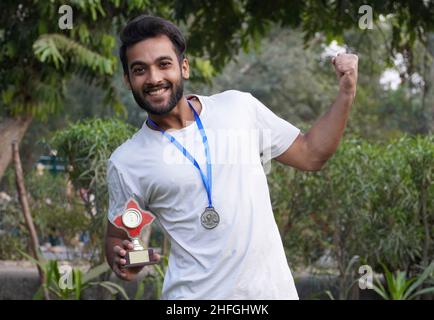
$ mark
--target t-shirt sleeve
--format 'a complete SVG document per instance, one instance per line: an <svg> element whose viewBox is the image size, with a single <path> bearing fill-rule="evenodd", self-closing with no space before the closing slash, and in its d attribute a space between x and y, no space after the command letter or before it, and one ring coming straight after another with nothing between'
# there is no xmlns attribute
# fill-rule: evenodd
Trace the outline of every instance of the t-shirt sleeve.
<svg viewBox="0 0 434 320"><path fill-rule="evenodd" d="M259 131L259 148L263 162L267 162L280 155L290 147L300 133L300 129L296 127L287 121L279 117L257 99L252 96L256 122L256 127Z"/></svg>
<svg viewBox="0 0 434 320"><path fill-rule="evenodd" d="M113 223L115 217L123 212L124 207L129 198L130 191L128 186L125 182L123 177L121 173L110 159L107 164L107 180L109 199L108 218L111 223Z"/></svg>

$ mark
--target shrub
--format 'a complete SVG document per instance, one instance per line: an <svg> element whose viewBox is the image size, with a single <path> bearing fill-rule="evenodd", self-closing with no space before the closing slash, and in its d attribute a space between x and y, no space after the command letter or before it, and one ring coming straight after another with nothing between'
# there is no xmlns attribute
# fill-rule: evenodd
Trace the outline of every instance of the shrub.
<svg viewBox="0 0 434 320"><path fill-rule="evenodd" d="M320 172L301 172L279 165L274 165L269 178L271 196L275 214L285 245L289 262L295 266L309 265L328 251L336 261L341 275L345 273L345 268L353 256L360 256L361 260L373 266L376 270L381 271L380 262L384 262L391 270L409 270L420 264L426 266L434 257L432 242L434 227L433 204L434 194L433 179L434 157L434 145L433 136L421 137L403 137L386 143L374 144L358 139L347 139L342 142L337 152Z"/></svg>
<svg viewBox="0 0 434 320"><path fill-rule="evenodd" d="M106 178L107 161L113 151L127 139L132 136L137 129L117 119L92 119L69 125L68 127L55 133L51 141L51 145L58 150L59 155L67 159L67 163L69 178L76 189L81 191L90 222L89 230L91 235L91 244L98 252L96 264L104 261L103 252L103 242L107 220L106 220L108 201L108 196Z"/></svg>

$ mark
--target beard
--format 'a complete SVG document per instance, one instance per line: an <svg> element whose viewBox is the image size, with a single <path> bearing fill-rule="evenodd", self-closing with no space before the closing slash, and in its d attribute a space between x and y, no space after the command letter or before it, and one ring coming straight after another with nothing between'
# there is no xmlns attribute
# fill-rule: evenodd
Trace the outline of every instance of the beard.
<svg viewBox="0 0 434 320"><path fill-rule="evenodd" d="M145 87L142 91L132 89L132 93L134 98L138 106L150 114L155 115L164 115L170 113L174 108L182 97L183 95L184 83L181 77L180 80L177 84L173 84L167 81L163 85ZM147 101L145 97L146 95L146 91L151 89L155 89L156 87L161 88L168 88L171 92L168 103L163 106L156 106Z"/></svg>

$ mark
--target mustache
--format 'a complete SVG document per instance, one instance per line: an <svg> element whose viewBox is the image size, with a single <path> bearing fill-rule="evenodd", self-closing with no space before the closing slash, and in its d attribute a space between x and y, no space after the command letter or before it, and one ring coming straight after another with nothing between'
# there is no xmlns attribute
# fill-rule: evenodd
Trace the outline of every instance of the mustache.
<svg viewBox="0 0 434 320"><path fill-rule="evenodd" d="M170 82L166 82L156 85L145 85L143 88L143 92L147 92L156 90L169 88L173 86L172 85Z"/></svg>

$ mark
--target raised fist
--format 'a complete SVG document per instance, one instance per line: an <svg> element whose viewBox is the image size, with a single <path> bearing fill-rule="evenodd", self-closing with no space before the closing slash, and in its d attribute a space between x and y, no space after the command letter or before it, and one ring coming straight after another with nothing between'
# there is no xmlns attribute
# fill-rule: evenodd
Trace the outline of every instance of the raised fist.
<svg viewBox="0 0 434 320"><path fill-rule="evenodd" d="M334 65L335 71L339 82L340 92L348 94L355 95L356 91L357 78L358 68L358 59L357 55L353 54L345 53L338 53L336 57L332 58L332 64Z"/></svg>

